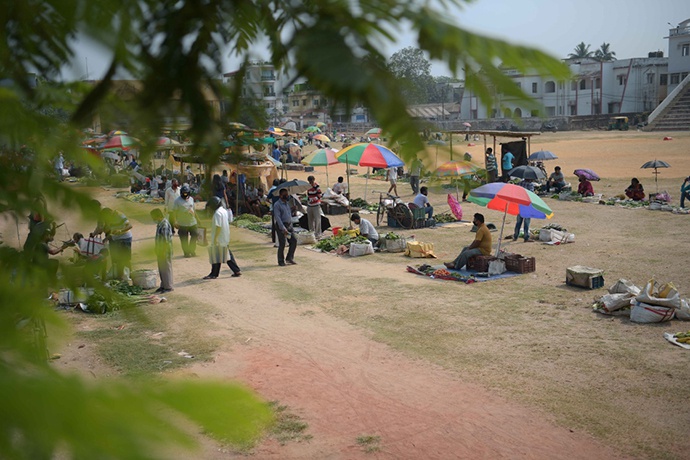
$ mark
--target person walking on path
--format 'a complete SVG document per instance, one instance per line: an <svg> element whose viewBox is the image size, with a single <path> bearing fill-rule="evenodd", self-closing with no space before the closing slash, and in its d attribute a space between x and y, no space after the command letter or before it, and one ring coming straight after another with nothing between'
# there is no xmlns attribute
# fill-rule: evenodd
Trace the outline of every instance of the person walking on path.
<svg viewBox="0 0 690 460"><path fill-rule="evenodd" d="M173 212L174 203L176 199L180 196L180 191L179 184L177 179L172 179L169 187L165 191L164 205L167 218L172 225L174 219ZM174 236L175 230L173 227L172 232Z"/></svg>
<svg viewBox="0 0 690 460"><path fill-rule="evenodd" d="M285 263L295 265L294 257L297 241L293 231L292 222L292 212L289 203L289 194L287 188L279 189L279 200L275 203L273 208L274 216L277 228L278 248L277 252L278 266L287 266ZM286 258L284 251L287 240L289 247Z"/></svg>
<svg viewBox="0 0 690 460"><path fill-rule="evenodd" d="M173 268L172 264L173 248L172 237L173 239L172 227L169 221L160 209L156 208L150 212L151 217L156 223L155 246L155 250L161 283L159 288L154 292L163 293L173 291Z"/></svg>
<svg viewBox="0 0 690 460"><path fill-rule="evenodd" d="M397 167L390 167L392 168L388 168L388 179L391 185L390 186L387 193L390 194L393 189L395 191L394 196L398 196L397 186L397 182L398 172Z"/></svg>
<svg viewBox="0 0 690 460"><path fill-rule="evenodd" d="M316 239L320 239L322 235L321 222L321 198L322 194L318 184L315 182L315 177L310 175L307 179L311 187L307 192L308 206L307 208L308 224L310 231L313 231Z"/></svg>
<svg viewBox="0 0 690 460"><path fill-rule="evenodd" d="M516 225L514 230L513 241L517 240L519 236L521 227L524 223L524 242L530 242L530 236L529 229L531 221L531 218L524 218L518 214L517 217ZM525 179L518 184L518 185L530 191L534 192L535 188L535 185L532 179Z"/></svg>
<svg viewBox="0 0 690 460"><path fill-rule="evenodd" d="M194 200L191 196L189 186L185 183L180 189L180 196L175 200L173 208L174 220L174 225L179 231L179 235L183 252L185 258L196 256L197 232L197 221L194 204Z"/></svg>
<svg viewBox="0 0 690 460"><path fill-rule="evenodd" d="M228 212L222 205L221 199L217 196L214 196L209 199L206 206L209 211L213 212L211 235L211 241L208 248L209 254L209 261L211 265L211 273L202 279L215 279L219 276L221 264L226 263L233 273L232 277L237 277L241 276L241 269L237 264L233 254L229 247L230 239L230 227L229 229L230 218Z"/></svg>

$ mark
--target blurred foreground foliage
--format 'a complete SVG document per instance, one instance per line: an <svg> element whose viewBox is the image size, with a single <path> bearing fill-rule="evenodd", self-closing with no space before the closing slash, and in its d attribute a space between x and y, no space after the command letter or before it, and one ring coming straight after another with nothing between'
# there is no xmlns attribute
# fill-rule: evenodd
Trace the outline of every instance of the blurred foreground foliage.
<svg viewBox="0 0 690 460"><path fill-rule="evenodd" d="M40 211L50 217L51 206L71 209L94 221L98 206L78 189L55 180L51 160L62 150L67 160L101 171L101 160L78 146L95 113L106 123L127 116L130 134L154 146L163 116L187 115L191 121L189 134L195 152L214 164L222 149L209 148L225 137L224 122L242 119L243 79L255 45L269 50L270 60L279 70L291 69L338 107L367 106L384 130L403 147L400 154L408 160L424 148L416 121L408 116L400 84L386 67L382 49L398 40L400 32L408 28L431 59L444 61L456 76L464 71L467 88L491 104L498 90L532 106L531 102L498 67L498 63L521 71L532 70L561 79L568 77L563 63L538 51L471 33L450 23L445 8L461 6L462 0L442 0L436 3L395 0L254 1L67 0L25 0L6 3L0 11L6 39L0 44L0 208L4 222L24 226L28 214ZM20 249L22 242L0 241L0 458L49 458L61 452L73 458L150 458L173 442L185 447L193 444L193 430L183 428L182 417L197 423L216 438L248 446L271 421L270 409L248 391L228 384L172 381L161 379L89 382L56 372L46 360L43 325L47 324L52 337L66 328L64 321L47 306L46 297L57 285L48 267L34 265ZM111 57L107 71L94 82L63 82L60 74L67 62L82 61L75 53L75 42L88 39ZM228 86L219 80L227 50L242 63ZM136 89L126 97L115 90L114 79L137 79ZM219 101L230 101L221 117L208 99L210 93ZM83 284L64 270L60 288Z"/></svg>

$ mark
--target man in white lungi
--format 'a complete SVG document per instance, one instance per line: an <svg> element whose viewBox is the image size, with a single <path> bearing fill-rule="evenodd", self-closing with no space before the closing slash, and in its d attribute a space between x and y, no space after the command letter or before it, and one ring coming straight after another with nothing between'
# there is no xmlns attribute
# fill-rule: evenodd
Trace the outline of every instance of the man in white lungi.
<svg viewBox="0 0 690 460"><path fill-rule="evenodd" d="M229 218L228 212L223 208L221 198L214 196L208 200L206 207L213 213L211 233L211 240L209 246L209 261L211 264L211 273L202 279L215 279L219 276L221 264L226 262L233 273L232 277L238 277L242 275L239 267L236 262L233 254L229 248L230 237Z"/></svg>

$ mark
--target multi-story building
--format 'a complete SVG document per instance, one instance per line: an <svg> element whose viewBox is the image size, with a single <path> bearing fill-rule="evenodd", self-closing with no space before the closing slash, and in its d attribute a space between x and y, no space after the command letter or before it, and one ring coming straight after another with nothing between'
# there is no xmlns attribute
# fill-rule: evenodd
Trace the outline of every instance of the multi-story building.
<svg viewBox="0 0 690 460"><path fill-rule="evenodd" d="M634 58L603 62L588 58L565 60L571 71L572 79L568 81L561 81L535 74L521 73L514 69L503 69L504 73L512 78L515 84L544 107L543 113L514 98L507 97L499 93L495 97L495 106L490 108L483 105L470 90L465 91L461 106L461 117L470 119L493 118L512 118L551 117L627 113L651 111L667 96L667 87L668 59L660 56L656 52L645 58Z"/></svg>
<svg viewBox="0 0 690 460"><path fill-rule="evenodd" d="M679 84L683 80L687 77L690 72L690 18L678 24L678 26L669 30L669 36L664 38L669 39L668 64L668 69L669 79L668 83L669 89L669 93L675 89Z"/></svg>
<svg viewBox="0 0 690 460"><path fill-rule="evenodd" d="M263 104L266 111L267 119L273 124L279 124L285 118L285 114L288 108L283 93L284 89L287 84L288 80L286 76L277 72L274 65L268 62L258 61L250 63L244 76L242 96L259 101ZM238 71L235 71L223 74L224 79L224 83L228 83L231 79L235 77Z"/></svg>

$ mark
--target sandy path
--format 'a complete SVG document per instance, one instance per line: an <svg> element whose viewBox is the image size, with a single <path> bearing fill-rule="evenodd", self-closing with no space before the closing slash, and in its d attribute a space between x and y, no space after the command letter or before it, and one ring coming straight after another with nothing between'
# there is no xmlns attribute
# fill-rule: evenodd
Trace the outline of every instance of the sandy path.
<svg viewBox="0 0 690 460"><path fill-rule="evenodd" d="M301 458L370 458L355 441L359 435L381 436L381 451L372 456L376 458L583 458L617 458L618 454L589 437L554 425L544 413L506 402L438 367L410 359L371 339L362 331L326 314L317 305L307 309L283 302L262 283L266 277L308 276L311 267L323 262L324 256L299 248L297 256L300 265L281 269L274 265L274 251L264 238L252 235L242 235L242 240L255 240L266 247L266 262L245 267L243 278L231 279L227 270L218 280L200 285L189 279L205 273L208 264L200 258L186 261L176 272L176 293L214 305L221 314L214 319L213 329L219 333L231 327L246 331L247 337L238 345L220 353L212 363L200 363L188 371L199 375L241 380L264 397L287 405L308 423L312 441L279 446L275 441L267 441L256 449L256 458L296 459ZM375 263L365 266L362 276L375 276L387 267Z"/></svg>

